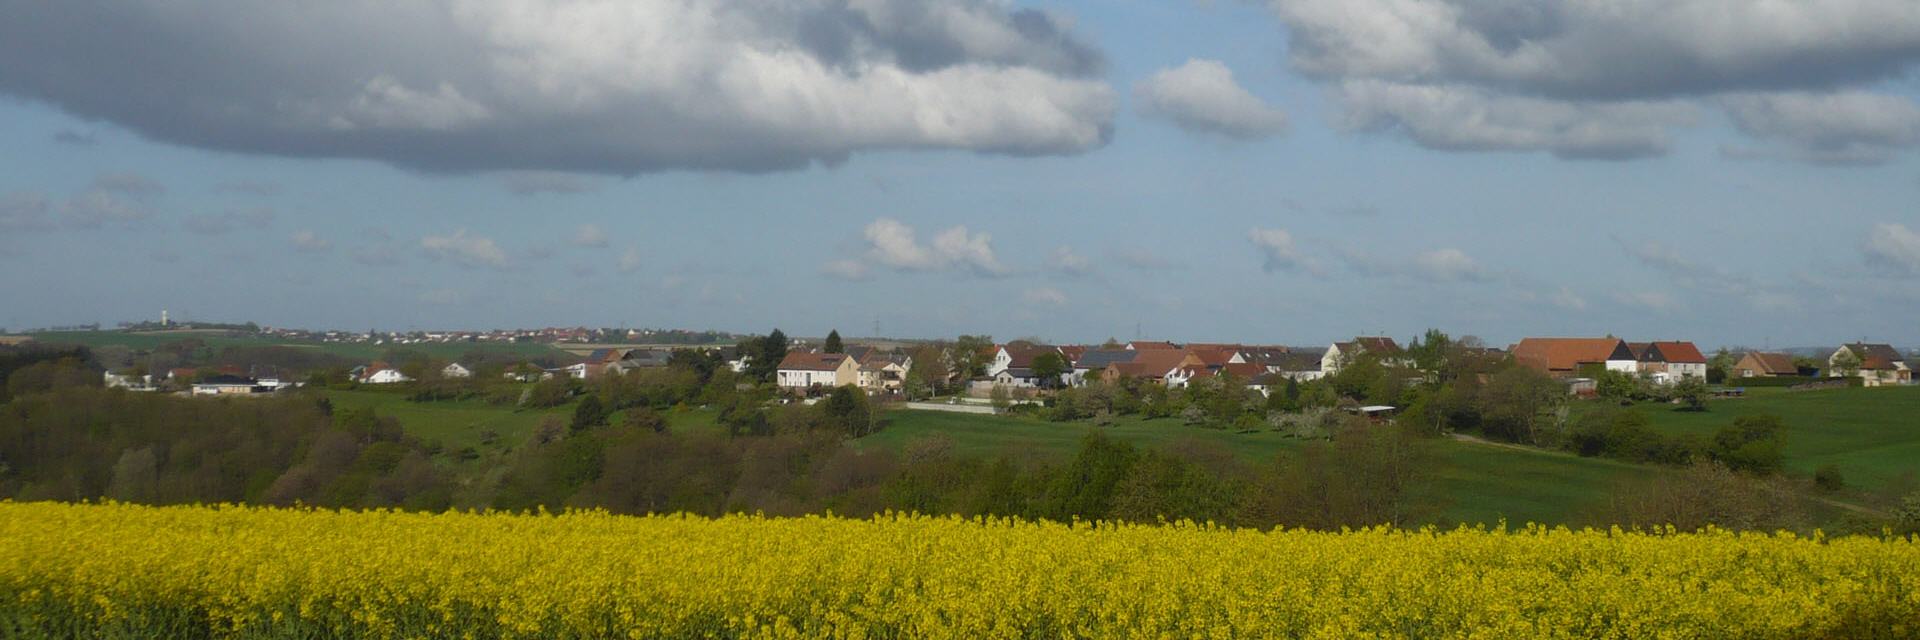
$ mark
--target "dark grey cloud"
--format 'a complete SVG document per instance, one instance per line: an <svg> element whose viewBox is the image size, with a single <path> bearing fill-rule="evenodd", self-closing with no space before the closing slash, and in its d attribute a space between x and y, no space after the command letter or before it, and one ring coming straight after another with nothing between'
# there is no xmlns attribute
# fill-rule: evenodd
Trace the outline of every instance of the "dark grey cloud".
<svg viewBox="0 0 1920 640"><path fill-rule="evenodd" d="M64 144L89 147L96 145L98 141L95 133L62 129L53 135L54 141Z"/></svg>
<svg viewBox="0 0 1920 640"><path fill-rule="evenodd" d="M214 190L219 193L266 197L279 195L285 189L279 184L274 182L250 180L232 180L215 185Z"/></svg>
<svg viewBox="0 0 1920 640"><path fill-rule="evenodd" d="M1737 8L1722 0L1587 2L1571 0L1266 0L1288 29L1290 62L1295 69L1334 86L1351 129L1402 133L1423 147L1461 151L1511 150L1546 151L1568 158L1633 158L1667 153L1669 131L1696 122L1685 110L1701 106L1726 109L1746 134L1787 146L1787 153L1734 149L1728 156L1777 156L1836 164L1873 163L1914 145L1887 118L1913 106L1906 98L1861 94L1872 83L1903 77L1920 64L1920 4L1907 0L1814 0Z"/></svg>
<svg viewBox="0 0 1920 640"><path fill-rule="evenodd" d="M459 3L448 0L397 5L364 0L312 3L221 2L189 6L152 0L123 3L0 1L0 92L50 103L81 117L105 119L163 141L211 149L284 156L369 158L429 171L536 170L627 175L674 169L768 171L839 162L863 150L933 148L1022 155L1076 153L1103 145L1110 136L1114 102L1099 53L1070 35L1059 20L1031 10L1009 10L992 0L929 3L912 0L817 0L772 4L740 0L696 0L674 3Z"/></svg>
<svg viewBox="0 0 1920 640"><path fill-rule="evenodd" d="M52 230L55 226L50 214L51 207L47 198L43 195L35 193L11 193L0 196L0 231L5 231L10 233Z"/></svg>

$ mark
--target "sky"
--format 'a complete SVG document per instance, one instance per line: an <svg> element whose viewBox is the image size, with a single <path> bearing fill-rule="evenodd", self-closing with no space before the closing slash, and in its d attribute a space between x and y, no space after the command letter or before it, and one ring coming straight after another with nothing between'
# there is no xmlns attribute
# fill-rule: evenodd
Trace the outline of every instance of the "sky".
<svg viewBox="0 0 1920 640"><path fill-rule="evenodd" d="M1110 337L1308 345L1375 333L1407 338L1431 327L1501 345L1529 335L1604 335L1758 347L1814 346L1856 340L1920 345L1920 4L1905 0L1615 0L921 1L903 0L460 1L216 2L0 0L0 328L172 318L350 330L622 326L928 337L973 333L1090 343Z"/></svg>

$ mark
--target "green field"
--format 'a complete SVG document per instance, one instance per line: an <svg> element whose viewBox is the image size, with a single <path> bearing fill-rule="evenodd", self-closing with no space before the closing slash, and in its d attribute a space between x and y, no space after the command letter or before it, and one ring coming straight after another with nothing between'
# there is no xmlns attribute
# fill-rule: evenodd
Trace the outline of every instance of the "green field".
<svg viewBox="0 0 1920 640"><path fill-rule="evenodd" d="M1672 411L1669 405L1639 405L1632 409L1648 413L1658 429L1671 433L1710 433L1739 415L1771 412L1787 419L1788 465L1794 472L1807 473L1823 464L1838 464L1854 487L1874 487L1905 471L1920 470L1920 387L1789 392L1782 389L1762 389L1745 398L1713 401L1706 413ZM1426 487L1419 490L1431 517L1438 522L1508 523L1577 521L1621 483L1665 471L1661 468L1535 449L1445 439L1433 441L1435 463ZM470 401L415 403L393 391L325 391L338 408L369 407L397 418L413 436L442 442L450 453L471 445L483 454L473 470L478 472L505 451L524 441L535 425L548 416L567 419L573 405L537 411ZM886 414L885 430L854 442L854 446L898 449L923 438L944 437L963 455L1070 455L1093 426L1088 422L1058 423L1031 418L897 409ZM1140 446L1158 447L1186 439L1221 443L1252 463L1296 453L1305 442L1270 431L1243 433L1184 425L1176 419L1149 420L1127 415L1102 432ZM683 432L718 429L716 411L679 408L665 413L673 429ZM500 435L492 446L482 444L480 434L489 429ZM1599 404L1580 404L1575 411L1590 411Z"/></svg>
<svg viewBox="0 0 1920 640"><path fill-rule="evenodd" d="M1608 460L1590 459L1544 451L1522 450L1483 443L1437 440L1433 443L1436 463L1428 486L1419 491L1436 521L1494 524L1504 520L1515 526L1529 522L1569 522L1604 498L1618 483L1659 470ZM864 446L899 447L914 440L941 435L951 439L957 452L976 454L1028 451L1046 455L1069 455L1093 427L1088 423L1055 423L1028 418L911 410L891 411L884 431L858 441ZM1161 446L1187 438L1223 443L1250 461L1262 461L1297 451L1306 442L1269 431L1242 433L1184 425L1175 419L1146 420L1130 415L1101 430L1110 436L1144 446Z"/></svg>
<svg viewBox="0 0 1920 640"><path fill-rule="evenodd" d="M1710 437L1714 431L1741 415L1768 414L1780 416L1786 424L1785 443L1787 468L1805 475L1826 464L1836 464L1852 486L1876 487L1904 473L1920 473L1920 387L1886 387L1878 388L1847 388L1812 391L1792 391L1782 388L1748 388L1746 397L1710 400L1707 412L1676 411L1669 405L1643 403L1630 408L1648 416L1657 430L1671 434L1698 434ZM1599 405L1590 403L1576 407L1576 411L1588 411Z"/></svg>
<svg viewBox="0 0 1920 640"><path fill-rule="evenodd" d="M333 403L336 411L372 407L379 415L395 417L408 433L422 440L441 442L447 451L456 451L467 446L485 452L489 447L483 443L483 433L490 430L499 435L492 448L513 447L525 441L542 419L552 416L565 420L570 416L573 408L569 406L540 410L528 410L489 404L481 400L414 402L407 400L403 392L380 390L365 390L347 391L328 390L320 392Z"/></svg>
<svg viewBox="0 0 1920 640"><path fill-rule="evenodd" d="M422 352L433 358L455 360L475 351L513 354L527 358L552 357L564 360L572 355L543 343L464 342L378 345L367 343L329 343L313 341L293 341L266 336L241 335L226 331L202 331L134 332L114 331L46 332L27 334L40 344L55 345L68 344L92 347L117 346L140 350L152 350L163 345L188 339L199 339L215 350L227 347L262 347L279 346L314 350L354 361L369 361L383 357L392 350Z"/></svg>

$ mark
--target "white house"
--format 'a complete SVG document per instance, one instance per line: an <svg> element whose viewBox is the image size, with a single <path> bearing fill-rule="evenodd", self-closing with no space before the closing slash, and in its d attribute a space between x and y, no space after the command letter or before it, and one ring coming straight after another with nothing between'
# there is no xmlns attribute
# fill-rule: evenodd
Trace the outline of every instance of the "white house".
<svg viewBox="0 0 1920 640"><path fill-rule="evenodd" d="M857 384L859 364L845 354L834 354L794 351L788 353L776 370L775 383L782 388L797 390L819 387L834 387Z"/></svg>
<svg viewBox="0 0 1920 640"><path fill-rule="evenodd" d="M472 377L472 371L459 363L455 362L449 364L441 370L442 377L452 379L462 379Z"/></svg>
<svg viewBox="0 0 1920 640"><path fill-rule="evenodd" d="M413 379L396 369L380 363L376 363L363 371L359 381L363 384L392 384L409 382Z"/></svg>
<svg viewBox="0 0 1920 640"><path fill-rule="evenodd" d="M1344 365L1362 354L1369 354L1383 360L1392 360L1402 356L1402 350L1391 337L1356 337L1353 341L1332 343L1322 356L1319 370L1325 375L1333 375Z"/></svg>
<svg viewBox="0 0 1920 640"><path fill-rule="evenodd" d="M248 395L268 391L260 387L255 380L231 375L219 375L195 383L192 387L192 395L199 396L215 396Z"/></svg>
<svg viewBox="0 0 1920 640"><path fill-rule="evenodd" d="M117 374L107 371L104 375L104 385L108 388L121 388L133 391L150 391L155 390L153 383L153 375L134 376L129 374Z"/></svg>
<svg viewBox="0 0 1920 640"><path fill-rule="evenodd" d="M1828 377L1858 377L1862 379L1862 385L1871 387L1889 384L1912 384L1914 372L1899 351L1887 344L1854 343L1841 346L1829 358Z"/></svg>

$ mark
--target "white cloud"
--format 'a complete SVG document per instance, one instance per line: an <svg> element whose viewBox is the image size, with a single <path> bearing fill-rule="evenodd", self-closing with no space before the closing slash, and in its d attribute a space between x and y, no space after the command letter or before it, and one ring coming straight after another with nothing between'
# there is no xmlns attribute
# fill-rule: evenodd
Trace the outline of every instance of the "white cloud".
<svg viewBox="0 0 1920 640"><path fill-rule="evenodd" d="M1400 131L1424 147L1443 150L1547 151L1562 157L1617 159L1665 154L1670 144L1669 128L1695 122L1695 109L1689 104L1674 102L1583 103L1494 94L1469 87L1414 85L1360 79L1342 84L1336 94L1345 108L1343 125L1354 130Z"/></svg>
<svg viewBox="0 0 1920 640"><path fill-rule="evenodd" d="M316 253L329 251L332 247L332 242L322 237L310 230L301 230L291 235L291 241L297 251L308 253Z"/></svg>
<svg viewBox="0 0 1920 640"><path fill-rule="evenodd" d="M1240 139L1264 138L1284 133L1288 123L1286 114L1245 90L1236 81L1231 70L1217 60L1191 59L1179 67L1161 70L1134 86L1134 98L1143 114L1164 118L1185 129Z"/></svg>
<svg viewBox="0 0 1920 640"><path fill-rule="evenodd" d="M133 0L104 17L102 8L67 2L17 4L0 25L0 92L46 101L80 117L112 121L158 140L225 151L311 157L359 157L436 171L535 170L627 175L675 169L765 171L844 162L853 153L879 149L950 149L1023 155L1077 153L1105 144L1111 133L1115 101L1100 54L1069 33L1063 19L996 0L877 0L768 3L746 0L639 2L452 1L393 5L374 3L224 3L217 12L156 0ZM46 60L64 60L61 73L47 73ZM531 184L520 192L568 191Z"/></svg>
<svg viewBox="0 0 1920 640"><path fill-rule="evenodd" d="M1679 306L1671 294L1655 291L1625 291L1614 293L1615 300L1621 304L1643 308L1658 312L1669 313L1677 310Z"/></svg>
<svg viewBox="0 0 1920 640"><path fill-rule="evenodd" d="M1752 93L1727 96L1721 99L1729 115L1742 131L1756 138L1784 142L1792 148L1791 157L1812 162L1831 164L1874 164L1889 161L1898 150L1920 145L1920 105L1906 97L1857 91L1840 91L1824 93L1802 92Z"/></svg>
<svg viewBox="0 0 1920 640"><path fill-rule="evenodd" d="M865 264L857 260L849 259L839 259L828 262L821 267L821 272L826 275L843 280L854 281L863 280L869 277L869 270Z"/></svg>
<svg viewBox="0 0 1920 640"><path fill-rule="evenodd" d="M1588 308L1587 301L1567 287L1562 286L1548 300L1554 305L1563 309L1575 311L1582 311Z"/></svg>
<svg viewBox="0 0 1920 640"><path fill-rule="evenodd" d="M1046 287L1028 289L1023 292L1022 300L1030 304L1052 306L1065 306L1068 301L1067 296L1058 289Z"/></svg>
<svg viewBox="0 0 1920 640"><path fill-rule="evenodd" d="M1628 158L1666 153L1668 130L1695 124L1689 110L1702 106L1724 107L1749 136L1784 141L1795 149L1788 156L1821 163L1883 162L1895 149L1915 146L1902 128L1906 109L1889 96L1869 96L1859 90L1910 74L1920 63L1920 4L1905 0L1813 0L1740 4L1719 0L1628 0L1613 2L1567 0L1265 0L1288 30L1289 62L1297 70L1336 87L1351 122L1365 129L1403 132L1421 145L1442 150L1542 150L1566 157Z"/></svg>
<svg viewBox="0 0 1920 640"><path fill-rule="evenodd" d="M1113 256L1118 263L1133 269L1151 271L1175 269L1176 265L1171 261L1144 247L1124 247L1113 252Z"/></svg>
<svg viewBox="0 0 1920 640"><path fill-rule="evenodd" d="M1263 269L1269 272L1292 271L1310 266L1296 248L1291 234L1284 229L1269 229L1255 228L1249 231L1249 238L1264 258Z"/></svg>
<svg viewBox="0 0 1920 640"><path fill-rule="evenodd" d="M642 266L643 262L642 254L638 248L630 248L621 254L617 261L617 268L620 273L631 273L638 270Z"/></svg>
<svg viewBox="0 0 1920 640"><path fill-rule="evenodd" d="M507 255L492 239L470 234L463 227L450 235L442 236L427 236L422 238L420 245L428 257L437 260L446 260L465 267L482 267L503 268L508 265Z"/></svg>
<svg viewBox="0 0 1920 640"><path fill-rule="evenodd" d="M919 244L914 229L894 219L880 217L866 227L864 234L869 246L868 256L881 265L900 270L921 271L964 269L980 275L1003 275L1009 270L998 262L987 233L971 233L963 226L953 227L936 234L931 245Z"/></svg>
<svg viewBox="0 0 1920 640"><path fill-rule="evenodd" d="M1092 270L1091 261L1086 257L1075 252L1070 246L1060 246L1054 251L1049 260L1049 266L1054 269L1063 273L1074 275L1084 275Z"/></svg>
<svg viewBox="0 0 1920 640"><path fill-rule="evenodd" d="M1489 279L1490 275L1478 262L1459 249L1445 248L1422 253L1415 256L1412 262L1412 273L1416 276L1427 280L1441 282L1464 281L1483 281Z"/></svg>
<svg viewBox="0 0 1920 640"><path fill-rule="evenodd" d="M599 226L592 224L583 224L577 228L576 232L570 241L574 246L586 248L605 248L609 246L609 239L607 235Z"/></svg>
<svg viewBox="0 0 1920 640"><path fill-rule="evenodd" d="M1891 272L1920 275L1920 233L1898 223L1875 224L1865 247L1867 260L1870 264Z"/></svg>

